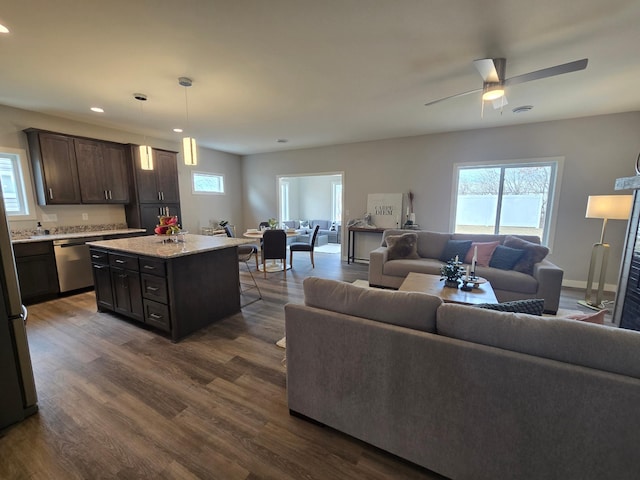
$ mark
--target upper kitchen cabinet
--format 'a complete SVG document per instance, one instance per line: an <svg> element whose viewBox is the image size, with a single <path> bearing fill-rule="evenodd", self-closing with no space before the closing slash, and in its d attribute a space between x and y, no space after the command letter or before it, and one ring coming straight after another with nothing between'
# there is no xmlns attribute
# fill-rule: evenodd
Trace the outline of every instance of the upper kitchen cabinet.
<svg viewBox="0 0 640 480"><path fill-rule="evenodd" d="M154 161L154 170L141 170L137 146L132 146L131 149L139 203L179 203L180 200L179 195L177 163L177 153L170 151L153 149Z"/></svg>
<svg viewBox="0 0 640 480"><path fill-rule="evenodd" d="M75 138L74 142L80 185L82 203L124 203L129 203L129 184L124 145L81 138Z"/></svg>
<svg viewBox="0 0 640 480"><path fill-rule="evenodd" d="M33 129L26 130L31 160L33 168L34 182L39 205L62 204L81 204L79 180L73 138L68 136L50 132L45 132Z"/></svg>
<svg viewBox="0 0 640 480"><path fill-rule="evenodd" d="M78 137L34 129L26 129L34 176L34 182L39 205L64 204L125 204L129 202L129 177L125 146L117 143Z"/></svg>

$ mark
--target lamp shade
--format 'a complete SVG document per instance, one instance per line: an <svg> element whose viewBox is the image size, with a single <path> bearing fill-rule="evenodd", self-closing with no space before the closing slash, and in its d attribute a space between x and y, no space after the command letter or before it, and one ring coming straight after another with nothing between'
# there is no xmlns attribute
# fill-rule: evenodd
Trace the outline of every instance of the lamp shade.
<svg viewBox="0 0 640 480"><path fill-rule="evenodd" d="M597 195L588 197L587 208L585 218L594 218L618 220L627 220L630 214L633 200L633 195Z"/></svg>

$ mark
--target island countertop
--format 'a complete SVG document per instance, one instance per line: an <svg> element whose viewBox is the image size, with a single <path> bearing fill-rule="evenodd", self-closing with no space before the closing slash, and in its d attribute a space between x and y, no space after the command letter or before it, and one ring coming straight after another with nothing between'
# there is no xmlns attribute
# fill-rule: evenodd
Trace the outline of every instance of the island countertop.
<svg viewBox="0 0 640 480"><path fill-rule="evenodd" d="M178 235L180 241L174 243L172 239L166 236L154 235L90 242L86 243L92 247L109 249L139 255L155 257L166 259L196 254L208 251L217 250L253 243L252 239L235 238L189 234Z"/></svg>

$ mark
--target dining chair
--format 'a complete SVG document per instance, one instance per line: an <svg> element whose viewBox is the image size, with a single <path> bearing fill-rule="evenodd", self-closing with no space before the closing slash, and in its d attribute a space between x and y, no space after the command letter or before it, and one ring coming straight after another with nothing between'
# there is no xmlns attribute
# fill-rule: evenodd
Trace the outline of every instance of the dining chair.
<svg viewBox="0 0 640 480"><path fill-rule="evenodd" d="M310 253L310 259L312 264L312 268L315 268L314 259L314 250L317 237L320 226L316 225L314 228L313 234L310 242L293 242L289 245L290 253L290 264L293 269L293 252L298 251L302 252L302 251Z"/></svg>
<svg viewBox="0 0 640 480"><path fill-rule="evenodd" d="M238 253L239 257L248 255L247 262L250 258L251 254L255 254L255 258L256 268L257 270L259 267L258 255L259 247L254 244L244 244L238 246ZM228 225L223 226L227 236L228 237L235 238L233 231Z"/></svg>
<svg viewBox="0 0 640 480"><path fill-rule="evenodd" d="M281 229L277 229L275 230L265 230L263 234L262 253L262 260L264 276L266 279L267 269L266 260L270 259L281 260L284 274L284 278L286 281L286 272L287 268L286 261L287 237L285 231Z"/></svg>
<svg viewBox="0 0 640 480"><path fill-rule="evenodd" d="M238 261L244 263L254 285L250 286L243 291L242 287L242 283L239 279L239 288L241 294L253 288L256 288L258 293L258 298L249 303L262 299L262 294L248 263L252 256L255 255L256 269L257 271L259 266L258 261L258 247L255 245L249 244L237 245ZM234 238L233 230L227 225L224 227L227 237Z"/></svg>

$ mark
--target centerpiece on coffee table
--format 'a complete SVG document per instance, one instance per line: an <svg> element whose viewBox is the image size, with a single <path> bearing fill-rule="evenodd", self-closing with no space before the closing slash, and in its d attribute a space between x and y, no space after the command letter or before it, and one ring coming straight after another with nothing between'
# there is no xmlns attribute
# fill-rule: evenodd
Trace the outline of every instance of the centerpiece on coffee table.
<svg viewBox="0 0 640 480"><path fill-rule="evenodd" d="M441 268L441 280L445 280L445 287L458 288L460 278L462 278L464 274L464 270L461 268L462 262L460 262L457 256L450 260L444 265Z"/></svg>

